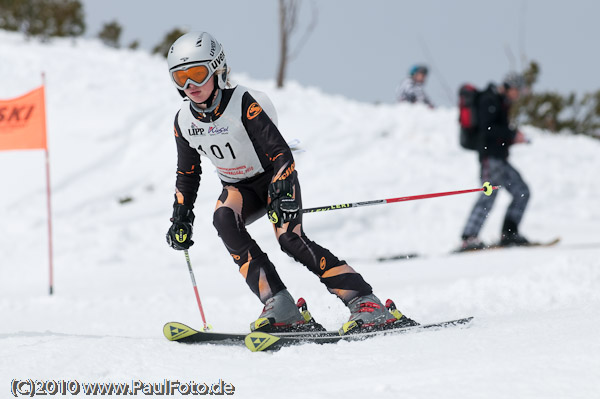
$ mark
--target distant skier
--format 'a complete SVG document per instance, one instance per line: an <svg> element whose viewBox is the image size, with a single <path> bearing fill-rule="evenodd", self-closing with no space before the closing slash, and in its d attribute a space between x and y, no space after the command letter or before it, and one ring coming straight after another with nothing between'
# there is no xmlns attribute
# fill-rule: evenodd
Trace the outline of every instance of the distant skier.
<svg viewBox="0 0 600 399"><path fill-rule="evenodd" d="M401 82L396 91L396 97L398 102L423 103L427 105L431 108L435 107L424 91L424 87L428 73L428 68L424 65L416 65L410 68L408 77Z"/></svg>
<svg viewBox="0 0 600 399"><path fill-rule="evenodd" d="M524 135L510 124L509 115L510 106L519 98L526 85L523 76L517 73L509 73L505 78L502 84L498 86L491 84L479 95L477 110L478 130L478 143L477 147L481 168L481 182L489 181L493 184L501 186L511 194L513 198L507 210L503 224L500 245L504 246L513 245L526 245L530 242L519 233L518 228L530 197L530 191L520 174L508 161L509 147L513 144L526 142ZM480 196L472 209L462 234L462 250L482 249L487 246L477 237L497 197L497 190L489 196Z"/></svg>
<svg viewBox="0 0 600 399"><path fill-rule="evenodd" d="M302 222L300 185L292 153L273 120L277 118L273 106L265 95L241 86L231 88L228 79L229 70L222 45L207 32L189 32L175 41L168 53L168 65L171 78L179 92L185 99L175 118L174 130L178 158L175 200L171 226L167 234L167 242L176 250L188 249L192 244L193 208L200 182L201 168L201 156L208 158L215 166L223 187L213 215L213 223L227 250L252 291L265 306L257 321L251 324L251 330L284 331L322 328L307 314L301 313L270 260L248 233L246 226L267 214L274 225L274 233L282 250L316 274L329 291L339 297L350 310L350 320L342 326L344 332L361 328L378 328L392 323L410 325L418 324L399 313L393 316L373 293L370 285L348 264L308 238L303 231Z"/></svg>

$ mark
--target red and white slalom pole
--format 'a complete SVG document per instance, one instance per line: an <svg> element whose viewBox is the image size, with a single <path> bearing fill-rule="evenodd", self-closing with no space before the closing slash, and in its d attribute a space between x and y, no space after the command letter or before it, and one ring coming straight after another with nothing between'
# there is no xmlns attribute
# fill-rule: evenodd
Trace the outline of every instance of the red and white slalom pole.
<svg viewBox="0 0 600 399"><path fill-rule="evenodd" d="M492 186L489 182L485 182L481 188L446 192L410 196L393 198L367 201L361 202L332 205L310 208L305 208L300 211L303 213L311 213L350 208L377 205L399 202L417 200L446 196L478 192L483 192L485 195L490 196L494 190L501 188L501 186Z"/></svg>

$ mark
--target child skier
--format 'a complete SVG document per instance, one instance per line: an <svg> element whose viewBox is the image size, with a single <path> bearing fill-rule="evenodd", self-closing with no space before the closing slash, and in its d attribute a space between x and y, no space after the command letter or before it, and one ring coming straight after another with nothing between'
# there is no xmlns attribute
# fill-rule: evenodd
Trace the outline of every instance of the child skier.
<svg viewBox="0 0 600 399"><path fill-rule="evenodd" d="M306 317L301 313L270 260L248 233L246 226L268 213L281 249L319 277L322 283L348 306L352 315L341 331L384 328L390 325L413 325L418 324L396 311L394 316L372 292L372 288L352 267L307 237L302 229L301 196L300 185L291 150L271 118L275 118L275 112L267 98L256 101L260 94L242 86L230 87L228 76L229 71L222 45L207 32L189 32L175 41L168 53L168 65L171 78L184 101L175 117L174 130L178 156L175 200L171 226L167 234L167 242L176 250L188 249L192 244L193 208L200 182L201 168L201 156L208 158L215 166L223 187L213 215L213 224L249 287L265 306L257 321L251 324L251 330L286 331L321 328L307 313Z"/></svg>

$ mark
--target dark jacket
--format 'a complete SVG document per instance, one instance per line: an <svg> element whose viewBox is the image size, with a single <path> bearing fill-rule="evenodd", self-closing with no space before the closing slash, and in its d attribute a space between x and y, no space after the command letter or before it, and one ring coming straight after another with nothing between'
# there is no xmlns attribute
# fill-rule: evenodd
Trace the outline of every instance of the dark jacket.
<svg viewBox="0 0 600 399"><path fill-rule="evenodd" d="M509 154L509 146L513 143L517 130L510 127L509 114L510 104L504 95L499 93L495 85L491 84L480 94L478 109L479 131L479 139L478 148L480 160L489 157L503 159L507 159Z"/></svg>

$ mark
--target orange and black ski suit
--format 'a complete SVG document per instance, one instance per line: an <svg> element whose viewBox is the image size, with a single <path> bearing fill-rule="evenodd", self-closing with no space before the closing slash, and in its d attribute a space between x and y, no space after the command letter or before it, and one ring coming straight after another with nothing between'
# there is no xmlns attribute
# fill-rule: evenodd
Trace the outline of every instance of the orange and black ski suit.
<svg viewBox="0 0 600 399"><path fill-rule="evenodd" d="M268 187L271 182L281 179L291 180L294 190L294 197L301 209L302 205L301 192L292 152L276 126L265 110L271 106L269 99L257 101L258 93L243 87L223 89L221 101L211 114L200 113L190 101L185 101L175 120L175 134L178 158L176 188L185 205L193 207L200 183L202 156L209 158L215 167L223 185L213 216L213 223L230 254L250 288L264 303L278 292L286 288L272 263L247 231L246 226L265 215L268 202ZM275 234L282 250L316 274L329 291L346 303L358 296L372 294L372 288L354 269L327 250L309 239L302 228L302 216L300 212L298 218L275 228Z"/></svg>

